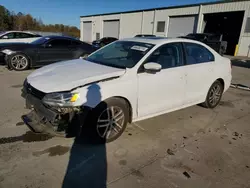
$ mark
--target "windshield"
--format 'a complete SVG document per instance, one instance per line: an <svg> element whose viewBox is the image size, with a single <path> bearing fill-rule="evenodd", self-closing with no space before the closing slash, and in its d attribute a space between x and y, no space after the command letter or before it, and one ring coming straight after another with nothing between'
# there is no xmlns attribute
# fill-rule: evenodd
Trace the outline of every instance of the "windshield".
<svg viewBox="0 0 250 188"><path fill-rule="evenodd" d="M0 31L0 35L2 35L6 33L5 31Z"/></svg>
<svg viewBox="0 0 250 188"><path fill-rule="evenodd" d="M44 37L40 38L30 43L33 44L40 45L45 43L46 42L51 38L48 37Z"/></svg>
<svg viewBox="0 0 250 188"><path fill-rule="evenodd" d="M138 62L154 45L152 44L138 42L128 41L117 41L105 47L94 53L87 58L88 61L105 65L120 68L131 68L137 64Z"/></svg>

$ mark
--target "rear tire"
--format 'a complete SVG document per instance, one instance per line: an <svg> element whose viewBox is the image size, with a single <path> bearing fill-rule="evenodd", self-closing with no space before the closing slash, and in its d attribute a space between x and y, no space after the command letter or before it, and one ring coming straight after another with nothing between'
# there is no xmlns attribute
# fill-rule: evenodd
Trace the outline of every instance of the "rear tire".
<svg viewBox="0 0 250 188"><path fill-rule="evenodd" d="M205 101L202 105L203 106L207 108L215 108L219 103L221 99L223 92L224 89L222 83L220 81L216 80L212 85L209 90Z"/></svg>
<svg viewBox="0 0 250 188"><path fill-rule="evenodd" d="M90 118L88 122L94 135L94 139L97 139L98 143L108 143L113 141L120 137L126 128L129 118L129 107L126 101L118 98L112 98L102 102L96 107L95 107L91 113L89 118Z"/></svg>

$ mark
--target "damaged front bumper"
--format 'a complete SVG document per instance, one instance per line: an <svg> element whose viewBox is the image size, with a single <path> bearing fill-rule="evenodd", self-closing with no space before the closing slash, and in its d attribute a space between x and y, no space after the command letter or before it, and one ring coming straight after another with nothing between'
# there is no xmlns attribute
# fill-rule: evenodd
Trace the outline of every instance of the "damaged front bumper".
<svg viewBox="0 0 250 188"><path fill-rule="evenodd" d="M43 104L42 100L35 96L29 92L24 88L23 87L22 93L22 97L25 98L26 102L26 107L27 109L31 109L31 112L27 114L22 116L22 119L27 126L34 132L39 133L47 133L51 134L55 136L64 136L68 135L69 129L71 125L72 121L75 117L77 115L83 111L81 107L69 107L65 108L61 107L53 107ZM79 125L74 125L75 127Z"/></svg>

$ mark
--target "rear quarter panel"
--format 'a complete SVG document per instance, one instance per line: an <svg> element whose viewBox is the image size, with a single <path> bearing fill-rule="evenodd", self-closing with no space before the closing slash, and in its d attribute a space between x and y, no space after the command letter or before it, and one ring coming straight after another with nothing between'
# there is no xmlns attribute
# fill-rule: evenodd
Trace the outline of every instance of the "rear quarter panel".
<svg viewBox="0 0 250 188"><path fill-rule="evenodd" d="M224 86L224 93L230 86L232 78L232 74L231 61L230 59L223 57L219 55L218 55L214 64L214 72L217 79L219 78L223 79L225 85Z"/></svg>

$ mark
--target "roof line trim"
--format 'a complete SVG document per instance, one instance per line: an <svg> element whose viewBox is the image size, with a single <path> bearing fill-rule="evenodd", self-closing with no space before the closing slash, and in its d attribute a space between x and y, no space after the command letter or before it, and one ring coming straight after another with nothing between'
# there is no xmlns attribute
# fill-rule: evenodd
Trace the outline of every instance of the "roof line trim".
<svg viewBox="0 0 250 188"><path fill-rule="evenodd" d="M112 15L116 14L133 13L147 11L162 10L166 9L183 8L196 6L205 5L209 5L218 4L229 3L236 2L249 1L247 0L236 0L238 1L232 0L229 0L225 1L210 2L202 3L190 4L184 5L172 6L166 7L162 7L146 9L134 10L118 12L109 13L97 14L88 15L84 16L80 16L80 18L83 18L95 16L99 16Z"/></svg>

